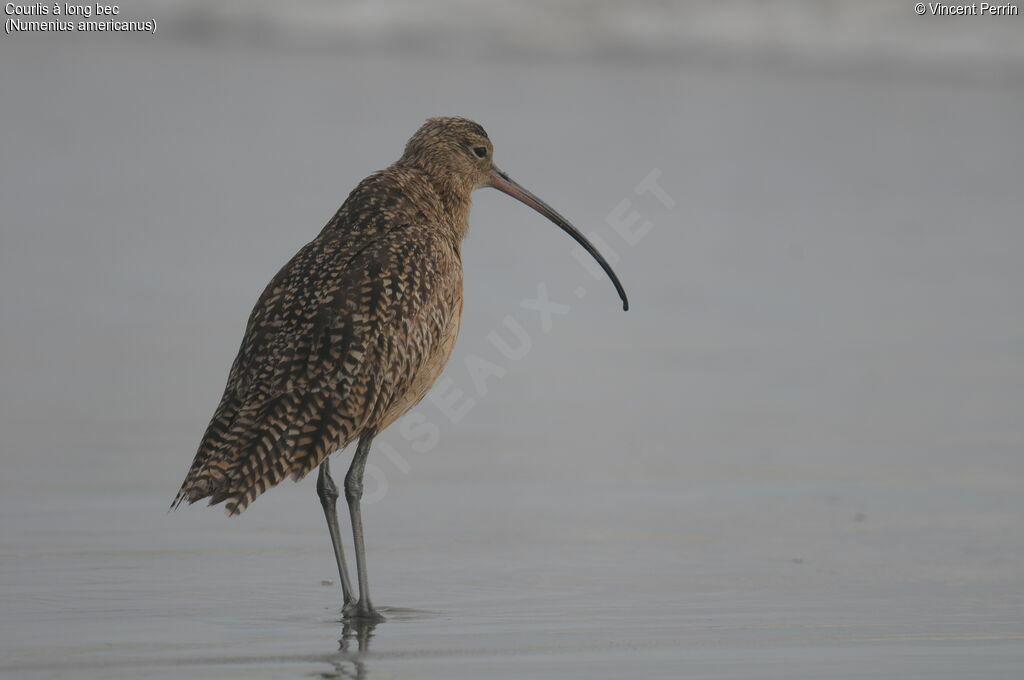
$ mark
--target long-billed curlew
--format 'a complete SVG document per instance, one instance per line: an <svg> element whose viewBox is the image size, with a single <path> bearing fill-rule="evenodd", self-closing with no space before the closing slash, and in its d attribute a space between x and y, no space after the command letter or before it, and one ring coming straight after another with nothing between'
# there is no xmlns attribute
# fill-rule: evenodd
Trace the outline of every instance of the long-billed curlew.
<svg viewBox="0 0 1024 680"><path fill-rule="evenodd" d="M360 505L364 469L373 437L415 405L429 390L450 357L459 328L463 301L460 245L467 232L472 191L481 187L495 187L540 212L580 243L603 266L628 310L627 296L612 269L595 248L563 217L492 164L492 144L482 126L462 117L430 118L410 139L400 160L361 181L316 238L300 250L270 282L253 309L222 398L203 437L191 467L171 507L209 497L211 505L225 501L228 515L239 515L256 497L288 476L297 481L319 465L317 491L327 520L341 581L346 618L380 619L369 598ZM338 492L329 470L329 455L358 439L358 445L344 482L357 560L359 594L356 600L345 562L336 510Z"/></svg>

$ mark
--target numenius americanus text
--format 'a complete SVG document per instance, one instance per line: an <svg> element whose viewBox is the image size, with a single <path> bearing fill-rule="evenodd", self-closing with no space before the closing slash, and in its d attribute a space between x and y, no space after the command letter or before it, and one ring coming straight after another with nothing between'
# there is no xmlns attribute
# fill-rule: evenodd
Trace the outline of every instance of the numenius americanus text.
<svg viewBox="0 0 1024 680"><path fill-rule="evenodd" d="M344 617L379 619L369 597L360 504L365 466L373 438L423 398L449 359L458 333L464 298L460 245L467 233L472 191L493 186L538 211L580 243L603 266L628 310L626 292L604 258L568 221L493 165L493 146L482 126L461 117L430 118L409 140L399 161L361 181L316 238L300 250L269 283L252 311L223 395L172 507L209 497L211 505L223 502L229 515L238 515L258 496L290 475L296 481L319 465L317 491L327 520L343 591ZM348 575L336 513L338 491L330 473L328 456L359 440L343 488L350 514L357 565L358 599Z"/></svg>

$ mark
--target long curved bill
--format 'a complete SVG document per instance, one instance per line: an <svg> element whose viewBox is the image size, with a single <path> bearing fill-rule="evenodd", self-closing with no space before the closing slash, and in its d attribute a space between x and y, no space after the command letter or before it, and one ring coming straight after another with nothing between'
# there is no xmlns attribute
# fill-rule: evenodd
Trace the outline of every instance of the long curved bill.
<svg viewBox="0 0 1024 680"><path fill-rule="evenodd" d="M609 277L622 301L624 310L629 310L628 301L626 293L621 283L609 264L595 247L570 223L549 205L514 181L508 175L497 168L492 168L488 185L499 190L527 205L543 215L568 234L588 252L598 263Z"/></svg>

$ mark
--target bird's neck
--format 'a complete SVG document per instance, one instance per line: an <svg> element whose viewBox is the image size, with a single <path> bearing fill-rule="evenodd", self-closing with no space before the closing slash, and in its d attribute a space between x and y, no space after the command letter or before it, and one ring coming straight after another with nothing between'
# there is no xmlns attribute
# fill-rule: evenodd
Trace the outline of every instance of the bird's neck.
<svg viewBox="0 0 1024 680"><path fill-rule="evenodd" d="M462 186L456 182L444 177L435 178L435 187L438 192L443 208L452 228L458 245L467 235L469 226L469 215L471 207L471 196L472 188Z"/></svg>
<svg viewBox="0 0 1024 680"><path fill-rule="evenodd" d="M452 238L453 244L457 249L468 232L473 185L469 186L461 176L438 168L414 166L413 169L434 196L441 213L439 217L442 223L437 226L442 226Z"/></svg>

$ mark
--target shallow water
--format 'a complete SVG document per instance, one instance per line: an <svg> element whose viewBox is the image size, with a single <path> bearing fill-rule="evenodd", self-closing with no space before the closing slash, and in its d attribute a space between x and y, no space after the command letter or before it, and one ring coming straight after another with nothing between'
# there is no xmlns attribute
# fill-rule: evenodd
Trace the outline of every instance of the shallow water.
<svg viewBox="0 0 1024 680"><path fill-rule="evenodd" d="M1021 458L1024 331L1020 311L1024 91L1016 89L735 68L688 69L388 59L129 40L4 42L5 120L12 129L0 164L3 476L0 491L0 674L16 678L313 677L881 677L1016 678L1024 666L1024 462ZM465 250L467 295L463 333L447 375L469 410L457 424L428 398L413 421L382 436L371 460L366 516L372 592L389 620L371 630L342 627L333 561L312 478L272 490L236 520L202 507L166 512L220 391L248 310L274 269L315 233L362 174L388 163L423 116L451 111L473 116L489 128L501 166L614 249L634 308L624 316L607 281L591 281L563 236L510 200L481 192ZM487 339L510 315L531 338L526 357L509 360ZM624 200L654 226L631 247L605 221ZM544 319L520 302L537 297L539 285L568 312ZM674 208L633 188L655 168ZM466 365L475 355L502 375L475 384Z"/></svg>

